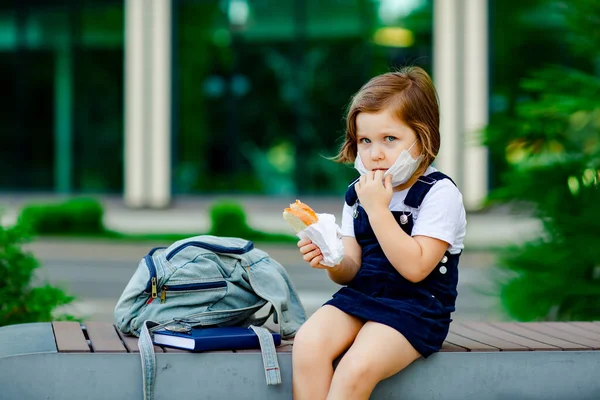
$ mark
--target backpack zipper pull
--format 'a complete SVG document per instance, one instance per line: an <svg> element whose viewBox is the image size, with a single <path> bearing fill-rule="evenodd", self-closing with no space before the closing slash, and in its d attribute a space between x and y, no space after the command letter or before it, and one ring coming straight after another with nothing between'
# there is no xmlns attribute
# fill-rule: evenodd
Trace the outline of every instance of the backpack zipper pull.
<svg viewBox="0 0 600 400"><path fill-rule="evenodd" d="M161 295L160 302L162 304L166 302L166 295L167 287L165 286L163 286L161 291Z"/></svg>
<svg viewBox="0 0 600 400"><path fill-rule="evenodd" d="M152 277L151 280L151 296L153 299L157 297L157 282L156 277Z"/></svg>

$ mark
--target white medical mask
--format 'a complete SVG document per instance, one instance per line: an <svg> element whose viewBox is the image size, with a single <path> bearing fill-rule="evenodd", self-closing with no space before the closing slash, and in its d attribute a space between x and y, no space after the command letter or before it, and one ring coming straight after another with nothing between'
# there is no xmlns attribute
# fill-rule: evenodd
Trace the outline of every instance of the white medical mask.
<svg viewBox="0 0 600 400"><path fill-rule="evenodd" d="M416 143L416 140L408 149L402 151L392 166L384 173L384 177L388 175L392 175L392 186L398 186L408 181L412 176L419 166L423 158L422 154L415 159L410 155L410 151ZM368 171L364 166L359 154L357 153L354 165L355 169L362 175L365 175Z"/></svg>

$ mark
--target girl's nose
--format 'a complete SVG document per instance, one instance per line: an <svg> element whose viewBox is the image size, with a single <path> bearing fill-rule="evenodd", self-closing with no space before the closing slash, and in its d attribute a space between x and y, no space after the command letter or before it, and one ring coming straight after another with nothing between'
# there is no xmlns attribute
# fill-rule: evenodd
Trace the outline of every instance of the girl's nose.
<svg viewBox="0 0 600 400"><path fill-rule="evenodd" d="M375 160L379 160L383 159L384 155L384 154L380 146L374 145L376 146L372 146L370 154L371 155L371 159L375 161Z"/></svg>

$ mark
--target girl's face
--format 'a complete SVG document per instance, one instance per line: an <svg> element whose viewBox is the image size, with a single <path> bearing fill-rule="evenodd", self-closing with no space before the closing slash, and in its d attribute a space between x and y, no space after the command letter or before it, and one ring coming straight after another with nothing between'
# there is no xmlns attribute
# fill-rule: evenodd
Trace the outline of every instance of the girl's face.
<svg viewBox="0 0 600 400"><path fill-rule="evenodd" d="M392 166L402 151L410 148L417 139L415 132L409 127L397 118L387 109L376 113L361 112L356 117L357 143L357 150L364 165L367 170L386 170ZM410 152L412 157L415 158L421 153L421 146L417 142L412 148Z"/></svg>

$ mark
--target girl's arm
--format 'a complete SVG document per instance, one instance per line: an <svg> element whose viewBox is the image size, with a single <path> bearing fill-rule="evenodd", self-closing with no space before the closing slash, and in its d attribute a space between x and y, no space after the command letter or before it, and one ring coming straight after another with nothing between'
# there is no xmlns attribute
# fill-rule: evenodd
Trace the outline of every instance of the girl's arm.
<svg viewBox="0 0 600 400"><path fill-rule="evenodd" d="M368 216L373 230L384 253L392 265L403 277L412 282L419 282L426 278L433 270L442 258L449 245L447 242L437 239L425 236L418 236L412 237L403 231L394 218L390 210L387 207L383 209L376 208L371 210Z"/></svg>
<svg viewBox="0 0 600 400"><path fill-rule="evenodd" d="M348 236L344 236L342 240L344 248L344 257L340 263L333 267L322 266L320 263L323 259L320 249L308 239L299 240L298 245L305 261L309 263L313 268L326 269L331 280L336 283L343 285L348 283L356 276L361 265L361 261L362 249L354 237Z"/></svg>

